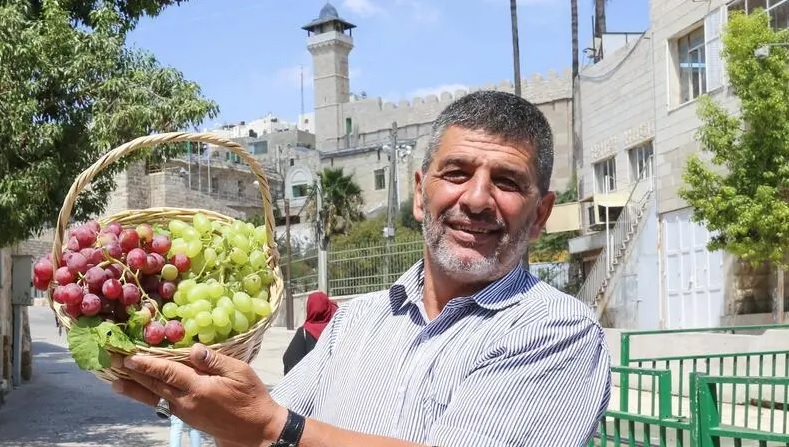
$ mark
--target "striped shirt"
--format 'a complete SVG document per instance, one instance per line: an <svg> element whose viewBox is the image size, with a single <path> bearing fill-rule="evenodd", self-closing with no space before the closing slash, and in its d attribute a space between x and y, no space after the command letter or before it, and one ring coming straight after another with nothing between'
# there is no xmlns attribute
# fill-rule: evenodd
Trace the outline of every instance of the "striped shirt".
<svg viewBox="0 0 789 447"><path fill-rule="evenodd" d="M412 267L387 291L363 295L341 306L313 349L281 382L271 394L278 403L298 413L341 428L369 434L386 436L423 444L449 447L582 446L591 437L608 404L610 393L610 359L603 332L591 310L580 302L537 279L520 266L474 295L452 299L434 320L428 320L422 302L423 260Z"/></svg>

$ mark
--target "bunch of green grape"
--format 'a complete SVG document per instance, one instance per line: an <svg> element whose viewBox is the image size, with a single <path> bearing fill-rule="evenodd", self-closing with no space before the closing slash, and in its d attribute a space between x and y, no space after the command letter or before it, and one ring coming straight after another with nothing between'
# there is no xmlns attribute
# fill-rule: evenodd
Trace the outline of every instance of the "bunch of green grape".
<svg viewBox="0 0 789 447"><path fill-rule="evenodd" d="M173 238L171 252L188 256L191 261L190 267L179 283L171 301L164 304L161 311L165 318L178 318L182 322L187 340L196 337L202 343L207 344L221 342L233 336L247 332L255 323L271 315L272 310L269 301L269 287L275 278L268 264L269 257L265 249L268 235L265 227L239 221L228 224L210 220L202 214L196 214L192 225L175 219L169 223L169 230Z"/></svg>

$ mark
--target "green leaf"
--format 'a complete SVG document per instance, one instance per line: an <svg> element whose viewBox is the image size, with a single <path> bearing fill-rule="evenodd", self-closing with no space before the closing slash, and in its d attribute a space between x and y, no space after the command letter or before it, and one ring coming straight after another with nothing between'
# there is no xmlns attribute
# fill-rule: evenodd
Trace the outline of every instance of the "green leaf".
<svg viewBox="0 0 789 447"><path fill-rule="evenodd" d="M76 325L69 330L67 338L71 354L78 366L84 370L98 370L106 368L110 366L110 357L97 338L96 331L96 326L92 325L98 319L88 319L82 316Z"/></svg>
<svg viewBox="0 0 789 447"><path fill-rule="evenodd" d="M70 352L78 366L84 370L98 370L110 367L111 361L109 351L105 348L109 346L130 354L136 350L136 346L123 331L119 326L114 323L102 320L98 317L87 317L83 316L78 319L75 325L69 330L67 338Z"/></svg>
<svg viewBox="0 0 789 447"><path fill-rule="evenodd" d="M143 339L143 329L144 331L143 317L132 309L128 309L129 316L126 331L129 335L130 339L140 343Z"/></svg>
<svg viewBox="0 0 789 447"><path fill-rule="evenodd" d="M106 344L124 352L130 353L136 351L136 346L120 327L113 323L109 322L106 322L101 324L98 329L101 330L103 326L103 332L107 335Z"/></svg>

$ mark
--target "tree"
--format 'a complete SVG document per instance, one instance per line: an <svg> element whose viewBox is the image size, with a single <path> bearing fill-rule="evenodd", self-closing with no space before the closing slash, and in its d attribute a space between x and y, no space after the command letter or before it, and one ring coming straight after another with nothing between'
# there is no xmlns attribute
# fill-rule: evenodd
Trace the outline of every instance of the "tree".
<svg viewBox="0 0 789 447"><path fill-rule="evenodd" d="M572 70L573 84L579 73L579 42L578 31L579 27L578 18L578 0L570 0L571 6L571 34L572 56Z"/></svg>
<svg viewBox="0 0 789 447"><path fill-rule="evenodd" d="M594 0L594 9L595 13L594 28L594 37L597 39L601 39L606 32L607 27L606 22L606 9L607 3L611 0ZM596 63L603 59L603 55L602 40L600 40L599 47L595 53L594 60Z"/></svg>
<svg viewBox="0 0 789 447"><path fill-rule="evenodd" d="M160 65L152 55L125 47L126 35L142 14L155 14L174 1L132 0L112 2L42 0L30 2L0 2L0 118L0 228L0 247L19 242L55 225L63 200L74 179L108 150L134 138L155 132L176 131L196 126L206 117L214 117L218 111L216 104L203 98L199 86L186 80L180 72ZM115 185L112 177L132 162L147 157L158 160L175 155L183 145L135 153L101 173L76 202L72 216L78 222L102 212Z"/></svg>
<svg viewBox="0 0 789 447"><path fill-rule="evenodd" d="M693 220L704 224L715 235L707 246L711 250L723 249L753 264L770 262L777 266L781 287L789 246L789 50L779 46L768 46L769 54L763 58L755 58L755 50L765 45L789 42L789 30L771 30L768 14L761 10L748 15L733 11L723 34L723 56L729 81L740 103L739 112L735 115L705 95L698 101L698 113L703 123L697 133L707 162L694 153L687 162L683 178L685 184L678 194L693 207Z"/></svg>
<svg viewBox="0 0 789 447"><path fill-rule="evenodd" d="M518 32L517 9L517 0L510 0L510 4L511 26L512 30L513 52L514 78L514 94L521 97L521 86L520 63L519 41Z"/></svg>
<svg viewBox="0 0 789 447"><path fill-rule="evenodd" d="M326 249L332 237L336 235L347 234L353 223L364 220L364 214L362 210L363 201L361 188L355 182L351 176L344 173L343 168L326 168L320 176L322 209L320 215L316 215L318 188L313 187L310 193L309 204L307 210L308 218L317 220L322 230L322 234L320 240L321 248Z"/></svg>

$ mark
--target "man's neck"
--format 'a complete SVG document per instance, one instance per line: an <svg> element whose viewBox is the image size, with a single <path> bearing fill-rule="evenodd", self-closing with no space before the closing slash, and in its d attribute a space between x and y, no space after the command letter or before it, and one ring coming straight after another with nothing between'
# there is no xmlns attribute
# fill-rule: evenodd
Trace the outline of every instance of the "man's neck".
<svg viewBox="0 0 789 447"><path fill-rule="evenodd" d="M457 297L468 296L475 294L499 278L480 282L469 283L460 278L448 274L441 269L431 264L430 259L426 252L424 259L424 263L423 276L424 280L423 291L423 302L427 316L431 320L435 319L441 312L448 302Z"/></svg>

